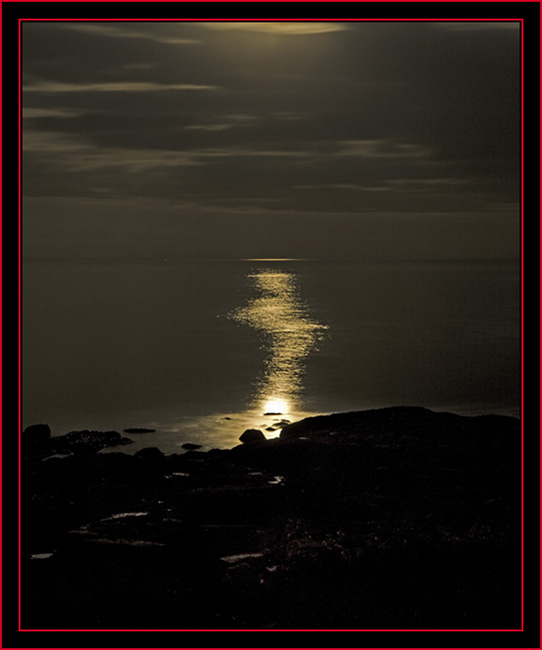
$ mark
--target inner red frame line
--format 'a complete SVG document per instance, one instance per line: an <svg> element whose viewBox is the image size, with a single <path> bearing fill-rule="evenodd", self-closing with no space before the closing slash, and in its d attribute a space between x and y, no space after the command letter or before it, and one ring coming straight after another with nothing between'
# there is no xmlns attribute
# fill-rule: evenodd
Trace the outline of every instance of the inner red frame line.
<svg viewBox="0 0 542 650"><path fill-rule="evenodd" d="M63 18L35 19L19 19L18 40L18 182L18 323L19 330L18 341L18 425L19 429L18 444L18 488L19 492L18 509L18 626L19 632L196 632L282 632L286 631L293 632L520 632L524 631L524 416L524 218L524 70L523 19L506 18L502 19L489 19L492 22L510 22L515 21L520 23L520 55L521 67L520 72L521 94L520 101L521 121L520 130L521 146L520 224L520 296L521 312L520 316L521 410L521 627L517 629L324 629L270 630L252 629L232 630L182 629L46 629L23 629L21 617L21 479L22 377L22 180L22 22L69 22L75 20L82 23L86 20ZM209 19L188 18L184 19L142 18L120 19L107 19L93 18L88 20L94 22L209 22ZM416 19L364 19L354 18L344 22L435 22L432 18ZM469 22L488 19L454 19L454 22ZM300 19L296 22L320 22L322 19ZM343 19L325 19L331 22L339 22ZM233 21L253 20L237 18ZM542 247L542 234L539 242ZM0 303L0 316L3 308ZM353 3L357 0L345 0ZM275 17L272 21L281 21ZM0 232L0 244L3 239ZM0 460L3 452L0 448ZM488 3L492 0L481 0ZM542 280L542 266L540 274ZM306 2L312 0L300 0ZM540 411L542 416L542 405Z"/></svg>

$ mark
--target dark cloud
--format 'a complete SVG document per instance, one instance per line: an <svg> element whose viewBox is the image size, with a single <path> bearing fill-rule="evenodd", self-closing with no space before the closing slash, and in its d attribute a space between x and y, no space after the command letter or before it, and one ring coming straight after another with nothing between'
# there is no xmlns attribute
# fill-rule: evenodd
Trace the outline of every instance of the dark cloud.
<svg viewBox="0 0 542 650"><path fill-rule="evenodd" d="M24 132L23 191L33 201L26 241L37 240L37 205L61 198L84 201L84 217L73 223L59 216L66 229L61 240L68 249L87 220L96 219L107 198L122 221L110 217L111 237L119 239L130 221L136 199L149 210L180 220L185 213L203 215L240 211L257 221L302 214L307 218L335 220L337 215L458 213L471 216L478 211L517 215L519 200L520 90L519 27L512 22L396 23L367 22L210 24L174 22L34 22L23 25ZM160 229L151 237L145 235L140 245L151 253L159 248ZM42 235L51 213L44 210L39 230L44 250L53 239ZM306 249L300 230L290 228L291 246ZM493 223L504 232L513 226L513 218ZM218 239L224 235L219 222L214 225ZM72 212L57 203L60 213Z"/></svg>

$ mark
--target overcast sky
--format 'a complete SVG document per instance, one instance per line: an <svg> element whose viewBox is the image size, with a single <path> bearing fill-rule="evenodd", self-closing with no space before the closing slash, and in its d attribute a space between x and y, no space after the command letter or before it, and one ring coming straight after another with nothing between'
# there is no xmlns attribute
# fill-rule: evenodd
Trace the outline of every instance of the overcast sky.
<svg viewBox="0 0 542 650"><path fill-rule="evenodd" d="M268 23L108 22L24 22L23 27L23 248L25 257L178 257L182 258L307 257L374 259L484 257L512 257L518 255L520 123L520 30L517 22L296 22Z"/></svg>

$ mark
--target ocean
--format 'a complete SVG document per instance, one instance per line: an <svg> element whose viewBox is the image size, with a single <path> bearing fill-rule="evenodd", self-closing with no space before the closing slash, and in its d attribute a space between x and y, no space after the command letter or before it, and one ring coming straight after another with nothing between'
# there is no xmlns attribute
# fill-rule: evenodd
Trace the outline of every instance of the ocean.
<svg viewBox="0 0 542 650"><path fill-rule="evenodd" d="M130 454L143 447L156 446L166 453L184 453L183 443L199 444L203 450L233 447L245 429L258 428L269 437L277 436L284 423L311 415L409 404L469 415L492 413L520 416L520 268L518 260L378 261L255 260L209 261L146 260L28 260L23 263L22 330L22 426L46 422L55 436L82 429L117 430L136 427L156 429L150 433L127 434L135 443L120 449Z"/></svg>

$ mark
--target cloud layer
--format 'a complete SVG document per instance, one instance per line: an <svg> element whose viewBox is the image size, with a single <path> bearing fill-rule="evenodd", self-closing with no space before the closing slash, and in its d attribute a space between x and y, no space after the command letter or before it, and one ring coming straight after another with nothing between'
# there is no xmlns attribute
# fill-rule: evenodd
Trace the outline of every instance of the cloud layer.
<svg viewBox="0 0 542 650"><path fill-rule="evenodd" d="M33 206L59 196L102 206L107 197L128 214L135 201L175 206L180 220L186 214L251 214L256 220L265 214L346 215L508 213L516 218L519 202L520 84L518 23L507 21L396 23L352 21L230 22L34 22L23 24L23 187ZM67 229L67 242L78 237ZM168 238L176 227L168 221ZM226 226L220 236L233 237Z"/></svg>

